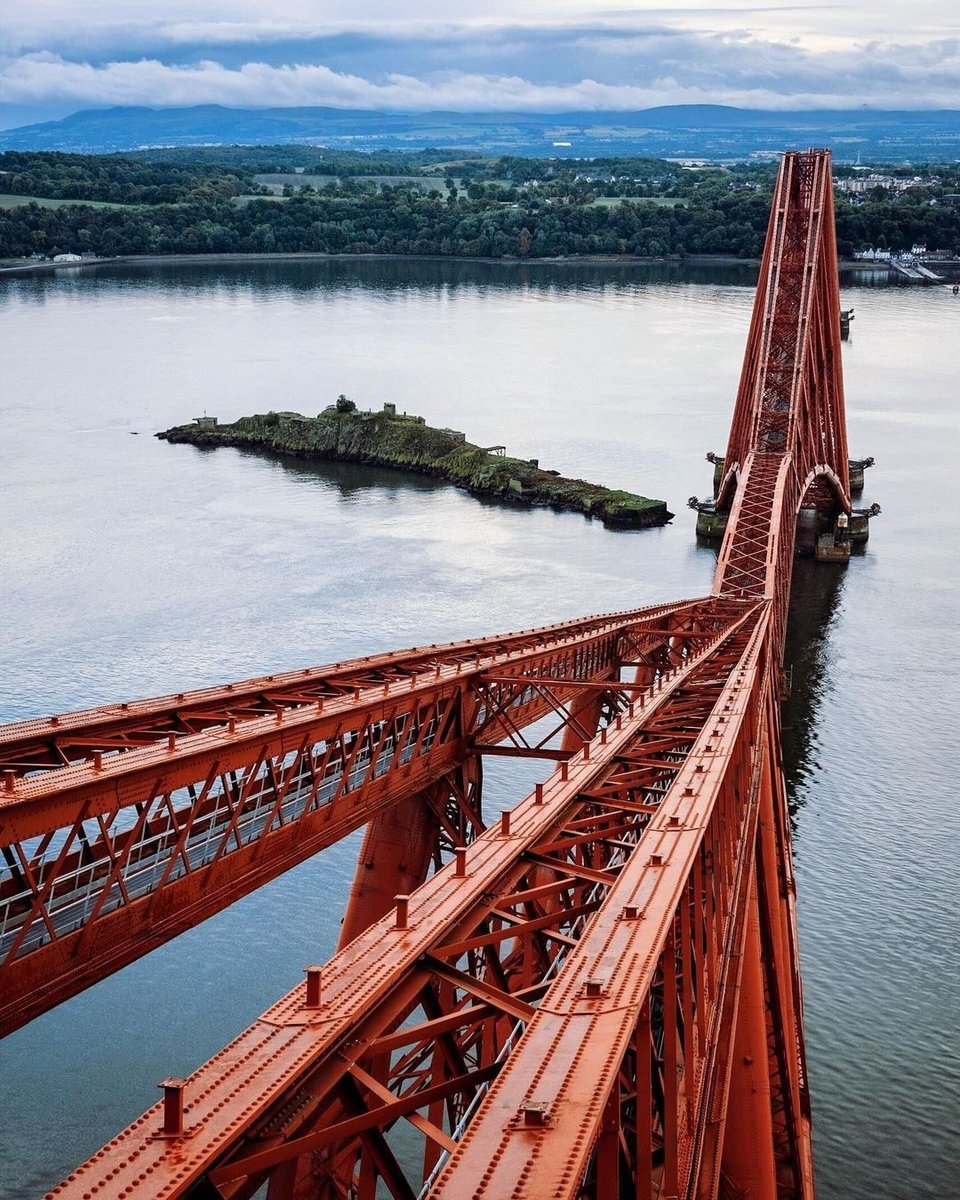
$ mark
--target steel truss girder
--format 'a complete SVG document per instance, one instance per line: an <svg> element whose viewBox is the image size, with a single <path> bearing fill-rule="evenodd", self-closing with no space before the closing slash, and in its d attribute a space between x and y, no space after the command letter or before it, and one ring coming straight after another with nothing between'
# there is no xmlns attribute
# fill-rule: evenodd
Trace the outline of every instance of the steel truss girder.
<svg viewBox="0 0 960 1200"><path fill-rule="evenodd" d="M99 1195L120 1194L134 1173L150 1165L152 1195L176 1196L205 1177L225 1196L249 1195L293 1156L308 1162L317 1195L336 1195L372 1157L362 1138L331 1151L330 1128L361 1115L345 1103L343 1078L357 1066L378 1078L367 1066L390 1049L394 1055L383 1083L399 1099L415 1088L470 1078L477 1070L511 1071L510 1047L525 1044L521 1029L569 998L568 961L588 969L578 947L599 928L629 928L631 937L659 930L663 889L689 877L690 863L674 852L681 836L703 845L711 796L735 746L758 733L741 734L750 705L767 618L766 607L721 604L728 616L726 630L689 662L668 672L642 702L631 699L623 712L499 825L484 832L457 863L449 864L409 898L406 917L388 916L343 949L322 972L322 1008L308 1011L300 988L188 1081L187 1101L193 1136L178 1143L176 1178L168 1177L169 1147L151 1137L160 1114L153 1111L72 1176L61 1195L82 1195L92 1176L111 1178ZM720 871L704 871L702 856L695 876L712 895L710 923L715 935L699 966L704 980L717 978L730 899ZM446 1139L460 1140L456 1124L477 1097L461 1093L429 1119L444 1136L423 1135L447 1155ZM741 818L729 798L707 848L719 861L740 852L736 833ZM403 1027L420 1011L424 1037L402 1056L398 1048L419 1035ZM380 1135L389 1140L397 1113L389 1110ZM366 1086L359 1087L369 1110L381 1103ZM422 1008L425 990L434 996L432 1013ZM442 1055L439 1034L453 1040ZM374 1171L390 1189L389 1178L379 1166ZM346 1090L357 1101L355 1075ZM230 1064L243 1061L242 1079ZM430 1090L426 1108L441 1094Z"/></svg>
<svg viewBox="0 0 960 1200"><path fill-rule="evenodd" d="M459 663L462 670L476 668L478 658L489 661L549 639L553 643L619 622L625 624L656 611L651 607L583 618L524 631L386 653L170 695L0 725L0 771L12 771L15 777L90 762L95 753L123 753L185 737L213 728L312 707L319 701L354 697L373 688L405 681ZM658 606L664 613L677 606Z"/></svg>
<svg viewBox="0 0 960 1200"><path fill-rule="evenodd" d="M765 596L776 604L773 634L776 646L781 648L788 600L797 513L803 504L850 512L849 475L838 312L839 297L830 154L826 151L785 154L776 185L747 346L718 499L720 506L730 510L714 584L715 595Z"/></svg>
<svg viewBox="0 0 960 1200"><path fill-rule="evenodd" d="M619 673L620 660L661 647L664 663L674 653L670 628L695 626L703 605L685 602L483 641L481 654L468 642L443 657L440 647L412 660L383 656L395 674L367 681L346 694L306 703L302 673L285 693L290 705L242 721L218 711L218 724L168 743L147 745L13 778L0 796L0 910L0 1032L7 1032L236 900L390 808L436 786L464 761L470 740L521 729L564 702L563 678L574 684ZM550 690L518 683L507 702L501 695L503 684L485 684L486 675L560 679ZM63 727L88 721L85 715L61 720ZM9 746L23 733L18 725L6 740Z"/></svg>

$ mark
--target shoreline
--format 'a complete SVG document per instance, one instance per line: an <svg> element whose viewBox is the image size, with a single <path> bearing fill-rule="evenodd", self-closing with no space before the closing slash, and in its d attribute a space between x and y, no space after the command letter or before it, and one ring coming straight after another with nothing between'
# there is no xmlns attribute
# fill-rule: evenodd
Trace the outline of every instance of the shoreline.
<svg viewBox="0 0 960 1200"><path fill-rule="evenodd" d="M512 267L535 265L563 266L596 265L638 266L691 264L727 266L736 265L759 266L760 258L740 258L730 255L700 255L641 257L630 255L576 255L547 257L503 258L475 256L361 253L298 252L227 252L203 254L127 255L87 259L77 262L36 261L0 265L0 275L86 269L109 265L132 265L136 266L205 264L220 265L239 262L390 261L486 264Z"/></svg>
<svg viewBox="0 0 960 1200"><path fill-rule="evenodd" d="M156 266L227 265L239 263L288 263L374 261L457 263L479 264L515 268L528 266L573 267L586 266L623 267L677 266L760 267L760 258L741 258L731 255L700 255L641 257L630 255L574 255L547 257L503 258L472 256L367 253L297 252L227 252L203 254L127 255L86 259L78 262L29 261L0 264L0 277L93 269L106 266ZM890 273L892 268L887 263L840 259L838 268L865 274ZM943 267L960 268L959 262L938 264Z"/></svg>

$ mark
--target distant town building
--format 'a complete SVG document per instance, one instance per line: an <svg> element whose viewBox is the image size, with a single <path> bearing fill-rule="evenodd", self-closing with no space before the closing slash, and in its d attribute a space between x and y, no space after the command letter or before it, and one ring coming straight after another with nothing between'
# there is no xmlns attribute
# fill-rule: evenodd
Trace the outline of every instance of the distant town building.
<svg viewBox="0 0 960 1200"><path fill-rule="evenodd" d="M62 253L54 256L52 261L55 263L78 263L83 261L81 254L69 253Z"/></svg>
<svg viewBox="0 0 960 1200"><path fill-rule="evenodd" d="M918 176L903 178L872 173L863 177L835 179L834 184L837 190L848 195L864 194L877 188L884 188L887 192L900 193L914 188L937 185L938 181L934 178L926 178Z"/></svg>

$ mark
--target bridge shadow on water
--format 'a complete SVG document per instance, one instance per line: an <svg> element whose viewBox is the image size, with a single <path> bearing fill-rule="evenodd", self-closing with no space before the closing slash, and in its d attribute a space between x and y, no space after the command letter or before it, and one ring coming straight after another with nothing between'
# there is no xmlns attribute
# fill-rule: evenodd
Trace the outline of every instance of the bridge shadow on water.
<svg viewBox="0 0 960 1200"><path fill-rule="evenodd" d="M839 608L846 575L845 566L818 563L809 558L797 558L794 563L784 658L789 694L781 709L783 762L791 820L796 833L795 817L801 802L798 798L803 786L817 769L819 711L830 688L831 634Z"/></svg>

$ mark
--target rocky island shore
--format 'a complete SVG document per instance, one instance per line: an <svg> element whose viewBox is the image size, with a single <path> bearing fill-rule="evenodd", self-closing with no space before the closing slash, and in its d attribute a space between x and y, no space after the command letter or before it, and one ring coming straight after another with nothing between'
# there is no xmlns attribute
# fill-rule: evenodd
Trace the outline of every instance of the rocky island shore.
<svg viewBox="0 0 960 1200"><path fill-rule="evenodd" d="M673 517L663 501L561 476L558 472L541 469L537 460L525 460L507 456L503 446L481 447L469 442L461 431L429 427L422 417L397 413L390 403L380 412L359 411L344 397L314 418L293 412L271 412L244 417L230 424L221 424L212 416L156 434L163 440L206 447L229 446L259 450L276 455L382 466L449 481L474 495L512 505L548 507L557 511L579 512L615 529L632 529L663 525Z"/></svg>

